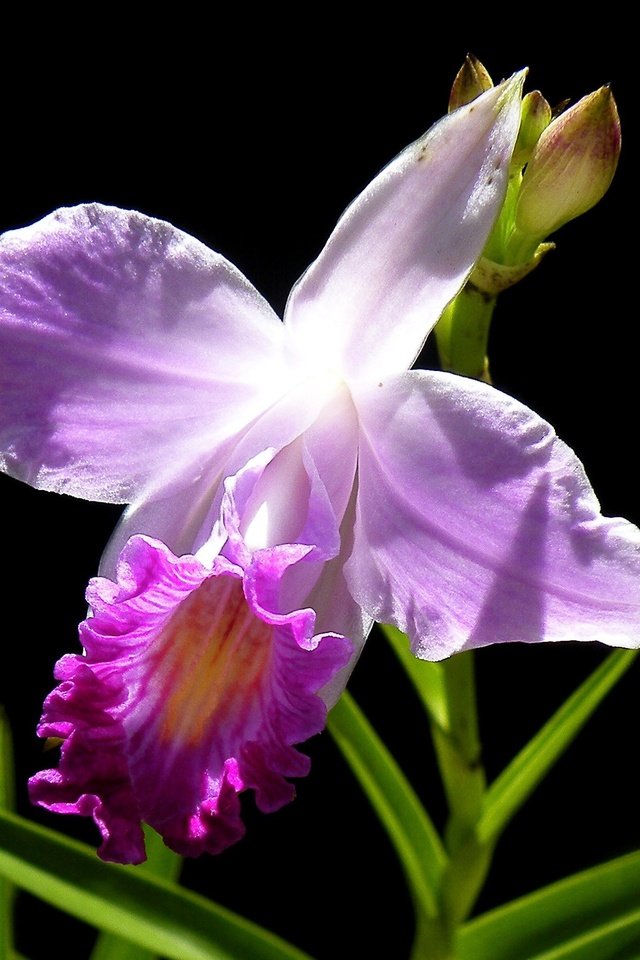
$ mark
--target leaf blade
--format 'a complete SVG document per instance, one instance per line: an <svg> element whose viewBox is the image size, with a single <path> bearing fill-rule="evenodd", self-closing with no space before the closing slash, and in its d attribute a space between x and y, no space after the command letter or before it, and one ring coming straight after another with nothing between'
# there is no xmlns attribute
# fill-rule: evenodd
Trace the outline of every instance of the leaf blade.
<svg viewBox="0 0 640 960"><path fill-rule="evenodd" d="M5 811L0 811L0 873L25 890L72 915L101 929L126 936L129 940L172 960L274 960L310 960L307 954L253 923L216 904L165 880L128 868L99 861L91 848Z"/></svg>
<svg viewBox="0 0 640 960"><path fill-rule="evenodd" d="M419 659L411 652L409 638L394 626L379 624L380 628L389 642L415 689L430 719L445 731L449 729L449 720L442 664Z"/></svg>
<svg viewBox="0 0 640 960"><path fill-rule="evenodd" d="M461 928L458 944L460 960L511 960L515 957L526 956L528 960L606 960L632 944L640 950L640 851L580 872L470 921ZM601 951L590 952L592 945Z"/></svg>
<svg viewBox="0 0 640 960"><path fill-rule="evenodd" d="M10 725L4 707L0 706L0 808L8 810L14 810L15 798L13 747ZM16 956L13 946L14 939L13 928L13 911L15 896L15 890L10 881L0 876L0 960L12 960Z"/></svg>
<svg viewBox="0 0 640 960"><path fill-rule="evenodd" d="M507 823L574 739L606 695L630 667L639 651L632 650L614 650L600 665L561 706L534 737L526 745L488 788L484 802L484 810L477 826L478 840L482 843L494 843Z"/></svg>
<svg viewBox="0 0 640 960"><path fill-rule="evenodd" d="M447 857L439 837L426 811L395 761L363 713L348 693L344 693L329 715L328 729L360 784L386 830L402 863L413 895L428 916L433 917L438 914L438 897L440 878L447 862ZM425 856L421 859L415 850L421 850Z"/></svg>
<svg viewBox="0 0 640 960"><path fill-rule="evenodd" d="M177 881L182 865L182 858L168 848L157 833L145 825L145 840L147 859L138 869L172 881ZM137 944L132 943L115 934L107 932L101 932L91 954L90 960L156 960L157 954Z"/></svg>

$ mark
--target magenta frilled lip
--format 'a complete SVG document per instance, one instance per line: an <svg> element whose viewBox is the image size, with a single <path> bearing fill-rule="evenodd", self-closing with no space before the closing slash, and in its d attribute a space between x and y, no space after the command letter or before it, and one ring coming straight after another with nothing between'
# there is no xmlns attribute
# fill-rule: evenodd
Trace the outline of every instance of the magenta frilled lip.
<svg viewBox="0 0 640 960"><path fill-rule="evenodd" d="M306 775L309 760L292 746L319 732L324 727L327 706L317 694L349 659L352 646L341 636L314 634L315 616L311 609L283 613L272 607L281 580L291 566L304 561L308 548L265 550L248 571L220 556L207 568L193 556L176 557L160 542L135 536L121 554L117 584L100 578L92 583L87 594L95 615L81 624L80 635L87 655L67 655L56 666L57 687L46 700L39 735L63 739L60 766L37 774L30 782L31 800L56 812L92 815L104 838L99 852L103 859L134 863L144 860L143 821L155 828L174 851L187 856L219 852L244 834L237 793L252 787L259 809L269 813L293 798L294 788L287 778Z"/></svg>

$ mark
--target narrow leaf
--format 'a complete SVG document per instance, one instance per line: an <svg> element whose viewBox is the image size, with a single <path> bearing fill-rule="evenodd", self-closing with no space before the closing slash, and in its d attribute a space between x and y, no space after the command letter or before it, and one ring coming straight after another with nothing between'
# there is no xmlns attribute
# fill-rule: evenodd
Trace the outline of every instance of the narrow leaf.
<svg viewBox="0 0 640 960"><path fill-rule="evenodd" d="M491 785L485 796L484 811L477 826L477 835L480 842L487 843L494 842L508 822L544 777L551 767L571 743L606 695L632 664L637 652L629 650L615 650L607 658L568 699Z"/></svg>
<svg viewBox="0 0 640 960"><path fill-rule="evenodd" d="M177 881L182 865L182 858L168 848L157 833L145 825L145 840L147 860L137 868L146 873L172 881ZM138 945L130 942L115 934L104 932L99 935L89 960L156 960L157 955Z"/></svg>
<svg viewBox="0 0 640 960"><path fill-rule="evenodd" d="M640 909L628 912L609 923L583 933L553 949L537 955L533 960L637 960L640 955Z"/></svg>
<svg viewBox="0 0 640 960"><path fill-rule="evenodd" d="M449 725L449 721L442 664L418 659L411 651L409 638L395 627L390 625L380 625L381 630L387 638L415 688L424 707L433 722L446 731Z"/></svg>
<svg viewBox="0 0 640 960"><path fill-rule="evenodd" d="M447 857L439 837L426 811L390 753L351 696L345 692L329 715L328 728L335 741L375 810L397 852L405 871L412 894L427 916L434 917L438 910L438 893L442 873L447 862Z"/></svg>
<svg viewBox="0 0 640 960"><path fill-rule="evenodd" d="M0 705L0 809L13 810L15 801L13 750L11 731L8 719L4 709ZM14 960L15 954L13 947L13 911L15 892L12 883L5 878L0 877L0 960Z"/></svg>
<svg viewBox="0 0 640 960"><path fill-rule="evenodd" d="M0 808L9 810L13 810L15 805L15 794L13 748L10 725L4 708L0 704Z"/></svg>
<svg viewBox="0 0 640 960"><path fill-rule="evenodd" d="M156 960L158 955L136 944L127 941L116 934L101 933L91 954L90 960Z"/></svg>
<svg viewBox="0 0 640 960"><path fill-rule="evenodd" d="M234 913L170 882L134 869L100 862L91 848L7 812L0 811L0 873L25 890L72 915L98 928L119 934L132 942L171 960L271 960L309 960L309 956L271 933Z"/></svg>
<svg viewBox="0 0 640 960"><path fill-rule="evenodd" d="M479 917L463 926L459 936L457 957L461 960L512 960L516 957L525 957L529 960L627 960L640 956L640 851L587 870L544 888Z"/></svg>

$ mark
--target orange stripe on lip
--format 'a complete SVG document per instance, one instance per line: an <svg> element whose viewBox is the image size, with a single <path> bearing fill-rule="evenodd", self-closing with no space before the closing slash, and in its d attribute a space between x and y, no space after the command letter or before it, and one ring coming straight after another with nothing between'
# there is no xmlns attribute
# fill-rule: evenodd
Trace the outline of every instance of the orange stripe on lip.
<svg viewBox="0 0 640 960"><path fill-rule="evenodd" d="M272 627L256 617L251 611L244 596L241 579L231 576L210 577L181 603L162 631L154 648L149 667L158 691L159 739L166 744L179 742L191 746L198 743L204 732L216 724L250 723L252 704L259 702L264 678L268 676L271 657Z"/></svg>

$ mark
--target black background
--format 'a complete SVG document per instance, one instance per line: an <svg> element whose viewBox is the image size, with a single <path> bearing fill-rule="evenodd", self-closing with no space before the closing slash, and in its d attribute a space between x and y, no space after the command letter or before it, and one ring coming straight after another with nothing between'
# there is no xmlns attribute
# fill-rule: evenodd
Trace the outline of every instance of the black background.
<svg viewBox="0 0 640 960"><path fill-rule="evenodd" d="M505 43L497 40L496 12L484 11L482 28L427 32L399 7L391 20L348 28L335 13L304 21L245 13L230 23L213 10L205 20L152 21L140 32L124 19L106 18L97 25L37 22L4 37L3 176L0 228L21 227L61 205L93 200L131 207L173 222L229 257L281 312L290 286L317 253L344 208L386 162L445 112L450 83L468 48L482 59L496 80L527 64L531 69L527 90L540 87L552 104L612 82L623 122L623 155L617 176L605 202L557 235L558 248L538 272L502 297L492 333L491 356L495 383L549 418L584 461L606 513L640 521L636 474L638 333L635 300L637 223L634 219L636 152L633 65L608 23L581 25L593 29L585 41L573 24L529 22ZM257 815L246 797L247 838L218 858L190 863L185 882L284 935L320 960L383 953L402 958L411 940L411 910L401 871L365 800L326 734L306 745L314 764L293 805L273 816ZM83 591L120 510L36 492L2 476L4 655L0 693L15 728L20 811L94 843L93 826L29 809L24 783L43 761L34 730L56 658L76 646L76 624L84 615ZM485 909L578 869L638 847L636 767L638 672L631 671L505 834L479 906ZM476 658L486 768L492 777L604 655L597 647L514 646L483 649ZM372 635L350 687L386 739L441 825L444 807L422 716L382 640ZM19 902L20 949L35 960L63 941L68 960L86 956L92 932L26 896Z"/></svg>

